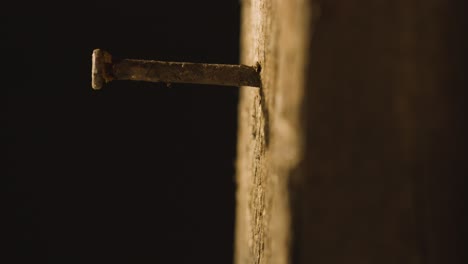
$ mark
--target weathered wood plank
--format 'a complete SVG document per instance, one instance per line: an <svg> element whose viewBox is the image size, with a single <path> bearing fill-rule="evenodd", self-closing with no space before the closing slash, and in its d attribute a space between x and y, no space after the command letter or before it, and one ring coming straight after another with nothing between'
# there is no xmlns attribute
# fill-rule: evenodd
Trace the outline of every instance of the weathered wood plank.
<svg viewBox="0 0 468 264"><path fill-rule="evenodd" d="M290 225L290 216L288 183L293 174L297 173L303 158L304 132L301 113L304 102L305 75L310 34L311 7L309 1L293 1L253 0L243 2L242 17L242 64L254 65L258 61L262 67L261 75L263 86L260 91L242 87L239 111L238 176L236 242L236 263L288 263L289 255Z"/></svg>
<svg viewBox="0 0 468 264"><path fill-rule="evenodd" d="M263 87L260 91L242 87L239 111L239 128L237 185L236 263L465 263L462 233L466 233L461 212L463 205L467 150L466 106L461 98L466 98L467 79L464 75L466 54L463 37L463 2L441 0L419 1L332 0L244 0L242 24L242 63L249 65L261 63Z"/></svg>

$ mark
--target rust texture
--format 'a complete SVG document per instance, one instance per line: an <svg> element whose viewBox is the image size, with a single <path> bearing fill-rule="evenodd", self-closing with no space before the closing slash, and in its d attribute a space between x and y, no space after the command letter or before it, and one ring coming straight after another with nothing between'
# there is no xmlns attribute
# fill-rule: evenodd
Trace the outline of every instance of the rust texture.
<svg viewBox="0 0 468 264"><path fill-rule="evenodd" d="M113 69L113 74L116 80L130 80L154 82L177 83L191 83L230 86L245 86L260 87L261 84L257 68L243 65L213 64L181 62L173 62L157 61L141 60L125 59L114 64Z"/></svg>
<svg viewBox="0 0 468 264"><path fill-rule="evenodd" d="M92 89L98 90L102 88L105 83L109 82L113 79L110 67L112 63L112 56L107 52L99 49L93 50L92 59Z"/></svg>
<svg viewBox="0 0 468 264"><path fill-rule="evenodd" d="M227 86L242 86L261 87L260 70L260 66L233 65L223 64L189 63L191 62L171 62L148 60L122 59L112 59L112 57L108 52L97 49L93 51L92 80L92 87L96 90L101 89L104 84L113 80L124 80L171 83L186 83L216 85Z"/></svg>

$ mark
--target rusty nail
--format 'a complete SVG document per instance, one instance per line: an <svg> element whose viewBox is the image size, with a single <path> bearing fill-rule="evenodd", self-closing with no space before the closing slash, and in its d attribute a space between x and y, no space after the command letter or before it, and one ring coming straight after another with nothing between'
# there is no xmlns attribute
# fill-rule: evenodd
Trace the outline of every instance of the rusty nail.
<svg viewBox="0 0 468 264"><path fill-rule="evenodd" d="M97 49L93 51L92 60L92 89L97 90L102 88L104 84L114 80L128 80L139 81L173 83L182 83L205 84L229 86L244 86L261 87L260 73L260 66L256 66L217 64L213 64L182 62L173 62L144 60L126 59L116 60L112 58L111 54L103 50Z"/></svg>

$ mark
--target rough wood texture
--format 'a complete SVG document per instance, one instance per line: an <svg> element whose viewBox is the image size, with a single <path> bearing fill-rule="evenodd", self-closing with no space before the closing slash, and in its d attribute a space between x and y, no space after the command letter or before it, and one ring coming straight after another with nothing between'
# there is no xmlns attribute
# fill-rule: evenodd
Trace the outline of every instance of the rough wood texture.
<svg viewBox="0 0 468 264"><path fill-rule="evenodd" d="M312 15L312 10L309 1L291 1L254 0L242 2L242 63L247 65L259 62L262 67L261 76L263 85L261 90L254 90L247 87L242 88L239 112L238 175L236 241L236 263L287 263L289 258L290 216L288 183L293 175L298 173L303 154L304 127L301 118L301 108L304 104L304 92L308 45Z"/></svg>
<svg viewBox="0 0 468 264"><path fill-rule="evenodd" d="M467 81L464 72L466 64L466 44L463 27L465 6L462 2L439 0L422 1L328 0L244 0L242 24L242 63L249 65L261 62L263 87L260 91L242 87L240 104L237 185L236 264L253 263L466 263L466 254L463 245L466 229L462 215L467 151L465 105Z"/></svg>

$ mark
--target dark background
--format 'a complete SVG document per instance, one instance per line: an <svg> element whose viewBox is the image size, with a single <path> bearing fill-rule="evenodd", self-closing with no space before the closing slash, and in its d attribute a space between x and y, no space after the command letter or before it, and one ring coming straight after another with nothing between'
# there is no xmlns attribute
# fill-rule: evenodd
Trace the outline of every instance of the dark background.
<svg viewBox="0 0 468 264"><path fill-rule="evenodd" d="M70 3L54 4L18 4L10 14L8 10L2 16L3 67L9 68L1 88L4 101L2 109L6 133L2 133L7 151L6 201L7 234L4 258L15 257L9 263L231 263L233 254L234 210L234 172L238 88L174 84L169 88L162 84L130 82L113 82L99 92L91 89L91 55L94 48L106 49L116 57L218 63L238 63L239 37L239 0L212 1L154 1L146 3L128 2L124 4L108 3L76 6Z"/></svg>

